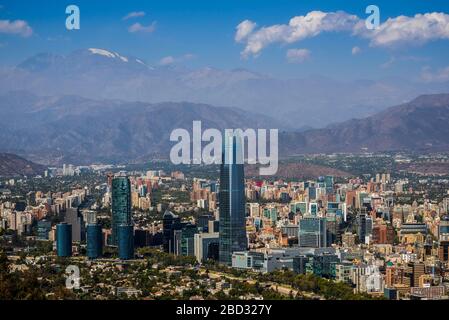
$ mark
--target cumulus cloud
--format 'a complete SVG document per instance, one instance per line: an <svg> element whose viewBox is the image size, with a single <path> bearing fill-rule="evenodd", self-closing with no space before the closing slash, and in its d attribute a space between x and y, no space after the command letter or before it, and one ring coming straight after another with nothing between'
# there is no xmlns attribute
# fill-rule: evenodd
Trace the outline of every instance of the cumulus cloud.
<svg viewBox="0 0 449 320"><path fill-rule="evenodd" d="M361 51L360 47L356 46L354 48L353 46L351 53L352 51L352 55L356 55L360 53Z"/></svg>
<svg viewBox="0 0 449 320"><path fill-rule="evenodd" d="M370 33L363 30L363 35L371 39L370 45L376 47L388 47L406 44L420 45L434 40L445 39L449 39L449 15L444 13L435 13L417 14L413 17L401 16L394 18L390 18ZM356 34L361 31L357 29Z"/></svg>
<svg viewBox="0 0 449 320"><path fill-rule="evenodd" d="M253 22L249 20L245 20L239 24L236 28L237 32L236 30L235 40L236 42L240 42L244 40L246 38L252 33L256 26L256 23Z"/></svg>
<svg viewBox="0 0 449 320"><path fill-rule="evenodd" d="M350 31L359 20L357 16L348 14L342 11L328 13L320 11L312 11L306 15L293 17L288 24L279 24L261 28L254 31L255 25L253 22L249 23L244 21L240 25L240 29L237 27L236 39L241 37L242 34L246 36L242 39L247 43L242 53L242 57L256 56L266 47L274 43L292 43L316 36L321 33L327 31ZM242 31L247 31L249 26L253 28L249 34ZM238 33L240 30L240 36Z"/></svg>
<svg viewBox="0 0 449 320"><path fill-rule="evenodd" d="M0 20L0 33L8 34L19 35L23 37L28 37L32 35L33 31L26 21L22 20L17 20L13 21L7 20Z"/></svg>
<svg viewBox="0 0 449 320"><path fill-rule="evenodd" d="M311 52L309 50L305 49L289 49L286 54L287 60L290 63L301 63L305 61L310 58L310 56Z"/></svg>
<svg viewBox="0 0 449 320"><path fill-rule="evenodd" d="M156 22L153 22L153 23L147 26L145 26L139 23L135 23L128 28L128 31L131 33L141 32L146 33L151 33L155 31L156 27Z"/></svg>
<svg viewBox="0 0 449 320"><path fill-rule="evenodd" d="M122 18L123 21L125 21L129 19L141 17L143 17L147 14L143 11L134 11L136 12L131 12L127 14L127 15Z"/></svg>
<svg viewBox="0 0 449 320"><path fill-rule="evenodd" d="M367 39L372 47L390 47L402 45L419 45L436 39L449 39L449 14L435 12L423 14L417 14L413 17L401 16L390 18L374 30L368 30L365 25L365 19L342 11L333 12L311 11L305 15L292 17L288 24L277 24L256 29L256 23L248 20L241 22L236 28L235 40L246 45L241 53L243 57L258 56L264 48L275 43L289 44L301 41L305 39L315 37L324 32L346 32L351 35Z"/></svg>

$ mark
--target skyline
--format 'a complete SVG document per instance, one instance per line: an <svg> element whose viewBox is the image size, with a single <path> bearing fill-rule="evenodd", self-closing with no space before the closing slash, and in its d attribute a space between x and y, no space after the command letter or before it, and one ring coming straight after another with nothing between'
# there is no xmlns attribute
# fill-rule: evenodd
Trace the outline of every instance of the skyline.
<svg viewBox="0 0 449 320"><path fill-rule="evenodd" d="M345 79L371 79L399 77L425 82L440 82L449 80L448 64L445 55L449 48L449 35L446 27L449 23L449 4L439 1L416 3L401 1L402 5L392 5L383 0L375 3L380 9L380 27L386 29L378 37L367 34L368 30L356 33L350 23L364 21L368 15L364 12L370 1L347 1L343 3L298 3L290 1L251 4L247 1L233 1L208 3L202 0L189 4L178 1L160 3L136 1L128 4L111 4L107 6L98 1L77 1L81 14L81 29L72 31L65 30L65 9L68 4L45 1L39 4L1 1L0 6L0 61L2 66L16 65L27 58L40 52L67 54L74 50L82 48L101 48L143 60L150 65L180 65L192 68L213 67L221 69L242 68L281 78L298 78L316 75L339 78L344 74ZM290 28L289 21L312 19L316 25L308 31L296 36ZM415 17L415 14L438 13L437 33L432 25L427 16ZM332 21L334 14L341 23L329 26L321 20L313 20L317 15L323 15ZM401 28L401 41L394 41L395 32ZM397 19L401 14L410 17L407 23ZM424 26L424 31L419 34L419 29ZM246 21L246 30L241 24ZM269 34L274 29L279 31Z"/></svg>

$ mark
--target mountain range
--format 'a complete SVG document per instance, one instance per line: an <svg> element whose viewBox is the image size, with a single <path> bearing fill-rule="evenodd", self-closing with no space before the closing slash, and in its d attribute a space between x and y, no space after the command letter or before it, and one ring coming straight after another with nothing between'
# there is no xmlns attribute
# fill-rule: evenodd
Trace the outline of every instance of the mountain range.
<svg viewBox="0 0 449 320"><path fill-rule="evenodd" d="M192 122L201 119L203 129L214 128L221 130L229 128L256 128L279 129L279 154L280 158L300 154L313 153L393 151L398 150L449 151L449 94L423 95L407 103L392 107L371 116L333 124L321 129L310 129L305 131L289 130L279 121L268 116L229 107L219 107L188 102L169 102L152 104L145 102L132 102L117 100L97 100L76 96L38 96L32 93L21 91L16 91L0 96L0 151L18 154L38 163L53 165L64 163L85 164L96 162L120 163L125 162L144 162L150 159L159 158L167 159L174 142L170 142L170 133L177 128L182 128L192 132Z"/></svg>
<svg viewBox="0 0 449 320"><path fill-rule="evenodd" d="M307 127L322 128L332 123L348 120L353 117L361 118L375 114L392 105L400 104L416 97L416 92L423 94L449 92L449 82L432 83L399 78L393 78L374 80L336 80L325 77L300 74L295 79L282 79L244 69L222 70L209 67L193 69L177 65L160 65L150 66L141 59L98 48L79 49L66 55L43 53L30 57L16 66L4 66L0 68L0 95L13 90L23 90L42 96L77 95L93 100L120 100L128 102L140 101L153 104L170 101L180 103L187 101L198 104L235 107L247 112L263 114L282 122L287 129L295 129Z"/></svg>
<svg viewBox="0 0 449 320"><path fill-rule="evenodd" d="M243 111L237 108L221 107L186 102L180 103L171 102L152 104L141 102L128 102L116 100L93 100L76 96L42 97L23 91L15 91L0 97L0 111L3 116L0 120L0 150L22 155L36 162L48 164L72 163L113 162L148 160L150 156L155 157L167 158L169 150L174 143L170 142L170 134L174 129L181 128L192 132L193 121L201 119L203 129L214 128L221 130L229 128L279 128L281 124L269 117Z"/></svg>
<svg viewBox="0 0 449 320"><path fill-rule="evenodd" d="M422 95L407 103L389 108L372 116L361 119L353 119L340 123L333 124L323 129L309 130L301 133L293 132L283 134L280 142L281 152L289 154L345 152L360 152L367 151L371 152L384 151L414 150L427 151L449 151L449 145L449 105L449 94L437 94L433 95Z"/></svg>
<svg viewBox="0 0 449 320"><path fill-rule="evenodd" d="M0 177L6 177L29 176L34 176L39 174L42 175L45 169L45 167L41 165L31 162L25 159L13 154L4 153L0 153Z"/></svg>

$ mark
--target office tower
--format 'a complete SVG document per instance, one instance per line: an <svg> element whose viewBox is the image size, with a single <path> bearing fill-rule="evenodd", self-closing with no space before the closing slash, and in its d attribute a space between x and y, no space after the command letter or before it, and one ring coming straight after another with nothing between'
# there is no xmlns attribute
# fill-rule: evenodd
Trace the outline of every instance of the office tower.
<svg viewBox="0 0 449 320"><path fill-rule="evenodd" d="M357 233L359 238L360 243L365 243L366 239L366 237L370 236L372 233L373 224L372 222L372 218L364 212L362 211L357 217L357 225L358 229Z"/></svg>
<svg viewBox="0 0 449 320"><path fill-rule="evenodd" d="M87 257L90 259L95 259L102 256L103 248L103 240L102 229L100 225L96 224L88 224L86 230L87 228Z"/></svg>
<svg viewBox="0 0 449 320"><path fill-rule="evenodd" d="M205 261L209 259L218 260L219 256L219 233L198 233L194 235L194 253L197 260L199 262Z"/></svg>
<svg viewBox="0 0 449 320"><path fill-rule="evenodd" d="M447 263L449 260L449 235L447 235L445 236L440 238L438 250L438 254L439 260L445 263Z"/></svg>
<svg viewBox="0 0 449 320"><path fill-rule="evenodd" d="M327 194L328 193L332 193L333 189L334 181L334 177L332 176L325 176L324 181Z"/></svg>
<svg viewBox="0 0 449 320"><path fill-rule="evenodd" d="M115 177L112 181L112 244L117 246L118 242L118 229L119 225L132 225L131 206L131 186L130 181L126 176Z"/></svg>
<svg viewBox="0 0 449 320"><path fill-rule="evenodd" d="M134 258L134 245L133 226L131 225L122 224L117 227L118 235L118 250L119 258L122 260L129 260Z"/></svg>
<svg viewBox="0 0 449 320"><path fill-rule="evenodd" d="M56 237L57 256L60 257L68 257L72 256L72 226L69 224L65 223L61 223L57 225L56 232Z"/></svg>
<svg viewBox="0 0 449 320"><path fill-rule="evenodd" d="M208 225L209 221L210 221L214 220L214 216L209 214L205 214L207 215L202 215L198 217L197 224L197 225L203 232L207 232L208 230Z"/></svg>
<svg viewBox="0 0 449 320"><path fill-rule="evenodd" d="M447 215L442 216L440 220L439 229L439 235L440 237L445 235L449 235L449 215L445 214Z"/></svg>
<svg viewBox="0 0 449 320"><path fill-rule="evenodd" d="M44 219L37 222L37 239L40 240L49 240L49 233L51 230L51 222Z"/></svg>
<svg viewBox="0 0 449 320"><path fill-rule="evenodd" d="M316 203L309 203L309 211L308 213L313 216L316 216L318 212L318 204Z"/></svg>
<svg viewBox="0 0 449 320"><path fill-rule="evenodd" d="M315 187L308 187L308 195L309 201L316 200L317 195L317 191Z"/></svg>
<svg viewBox="0 0 449 320"><path fill-rule="evenodd" d="M69 208L66 210L65 217L65 222L72 225L72 241L77 242L84 240L84 235L83 237L84 231L84 221L83 217L79 213L77 208Z"/></svg>
<svg viewBox="0 0 449 320"><path fill-rule="evenodd" d="M245 204L245 190L243 156L243 138L239 135L226 134L224 138L224 146L222 156L222 162L220 170L220 189L219 193L220 225L219 257L220 262L227 265L232 265L232 253L236 251L245 251L247 247Z"/></svg>
<svg viewBox="0 0 449 320"><path fill-rule="evenodd" d="M198 229L196 225L188 224L183 227L181 235L181 250L180 254L184 256L194 256L194 235L198 233Z"/></svg>
<svg viewBox="0 0 449 320"><path fill-rule="evenodd" d="M305 217L299 221L298 244L301 247L308 247L319 248L327 246L327 238L326 219L318 217Z"/></svg>
<svg viewBox="0 0 449 320"><path fill-rule="evenodd" d="M163 246L164 252L170 253L174 253L176 248L175 241L175 231L181 229L182 225L179 217L168 210L166 210L163 216Z"/></svg>
<svg viewBox="0 0 449 320"><path fill-rule="evenodd" d="M411 262L406 266L406 270L407 282L409 281L410 288L411 287L418 287L419 285L419 280L421 276L425 274L425 264L421 262Z"/></svg>

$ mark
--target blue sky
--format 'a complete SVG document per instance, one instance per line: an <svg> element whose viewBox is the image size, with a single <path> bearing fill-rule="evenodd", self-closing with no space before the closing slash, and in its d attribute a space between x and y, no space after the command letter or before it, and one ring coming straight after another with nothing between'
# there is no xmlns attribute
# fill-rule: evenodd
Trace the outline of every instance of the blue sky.
<svg viewBox="0 0 449 320"><path fill-rule="evenodd" d="M248 45L247 40L235 42L236 28L242 21L249 20L257 25L247 39L254 35L263 35L259 28L277 25L287 25L293 17L306 15L312 11L317 10L327 13L340 10L349 15L354 15L363 20L368 16L364 11L369 4L378 5L381 13L381 23L401 15L412 17L419 13L442 13L449 18L449 0L393 1L336 0L332 1L267 0L179 1L159 1L139 0L117 1L85 0L62 1L48 0L33 1L15 0L8 1L0 0L0 65L14 65L35 53L50 52L65 54L77 49L94 47L116 51L124 55L139 57L150 64L157 64L165 57L193 68L207 66L226 69L243 68L284 78L318 75L340 78L419 77L425 69L432 76L442 75L449 66L449 38L444 35L434 36L427 34L419 41L410 40L403 43L392 42L387 44L373 45L374 39L368 35L354 35L352 31L324 31L296 41L277 41L265 43L261 51L242 58L242 53ZM65 7L70 4L77 4L81 11L81 31L69 31L65 29ZM19 34L12 32L8 24L22 19L33 32ZM129 32L129 27L137 23L146 28L154 23L155 27L153 32ZM123 20L125 16L132 12L144 12L146 15ZM292 54L303 54L303 58L291 60L286 56L290 49Z"/></svg>

